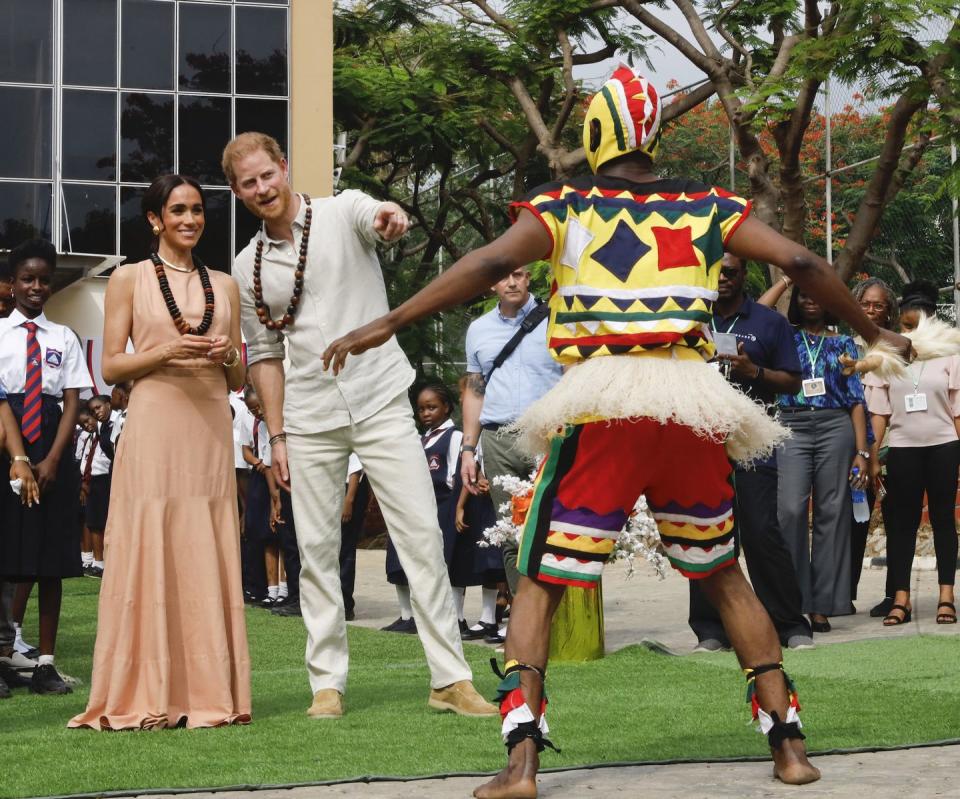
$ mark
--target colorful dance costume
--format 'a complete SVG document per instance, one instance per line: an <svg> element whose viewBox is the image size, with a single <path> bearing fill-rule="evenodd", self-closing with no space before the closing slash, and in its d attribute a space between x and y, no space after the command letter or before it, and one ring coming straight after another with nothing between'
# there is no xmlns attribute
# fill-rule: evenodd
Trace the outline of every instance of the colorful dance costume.
<svg viewBox="0 0 960 799"><path fill-rule="evenodd" d="M558 384L529 408L518 423L528 447L545 453L520 541L519 572L542 582L593 588L639 495L645 493L671 564L689 579L703 578L735 563L729 460L749 461L768 455L787 432L708 364L715 350L709 326L726 242L751 211L750 202L727 191L680 178L638 183L609 175L597 174L543 185L510 207L514 215L529 209L549 233L553 245L542 256L553 268L547 347L558 361L570 366ZM659 142L660 102L652 85L623 65L591 100L584 124L584 144L592 171L614 158L639 150L652 158ZM530 719L518 718L517 687L504 680L501 686L505 741ZM515 678L528 665L520 663L507 677ZM528 737L538 737L531 721Z"/></svg>

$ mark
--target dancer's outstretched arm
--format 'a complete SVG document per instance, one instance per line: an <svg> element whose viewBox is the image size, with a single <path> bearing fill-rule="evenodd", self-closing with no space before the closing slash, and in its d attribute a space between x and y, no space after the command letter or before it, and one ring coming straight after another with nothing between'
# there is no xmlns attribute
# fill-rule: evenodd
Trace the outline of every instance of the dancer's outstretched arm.
<svg viewBox="0 0 960 799"><path fill-rule="evenodd" d="M324 371L332 366L334 374L338 374L348 354L356 355L382 344L399 330L425 316L463 303L484 292L515 269L543 257L551 248L551 238L545 227L536 219L532 212L522 209L515 224L494 241L462 257L451 267L411 298L387 314L333 342L326 350L323 357Z"/></svg>

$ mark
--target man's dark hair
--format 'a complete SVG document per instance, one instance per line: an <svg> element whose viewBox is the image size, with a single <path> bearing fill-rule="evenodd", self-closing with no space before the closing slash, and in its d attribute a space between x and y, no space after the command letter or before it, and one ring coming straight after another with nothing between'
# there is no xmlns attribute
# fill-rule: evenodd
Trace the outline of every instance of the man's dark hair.
<svg viewBox="0 0 960 799"><path fill-rule="evenodd" d="M24 241L12 250L8 257L8 273L12 279L16 277L17 271L21 264L30 259L40 259L47 263L52 272L56 269L57 256L55 247L52 243L43 239L35 238Z"/></svg>

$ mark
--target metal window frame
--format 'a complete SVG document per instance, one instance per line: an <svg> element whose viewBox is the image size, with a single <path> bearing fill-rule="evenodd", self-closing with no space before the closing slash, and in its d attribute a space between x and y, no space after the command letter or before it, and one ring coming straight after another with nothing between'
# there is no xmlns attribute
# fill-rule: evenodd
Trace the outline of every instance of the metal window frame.
<svg viewBox="0 0 960 799"><path fill-rule="evenodd" d="M230 98L230 133L236 135L236 100L272 100L286 102L286 148L289 159L292 148L292 121L291 98L292 76L292 16L290 0L278 3L253 0L153 0L172 4L174 8L173 29L173 90L125 88L122 81L123 0L115 0L116 71L114 85L98 86L68 82L63 73L64 57L63 53L65 4L68 0L50 0L52 12L52 69L51 82L0 81L0 87L42 89L51 90L51 178L17 178L0 176L0 183L38 184L50 186L50 236L58 252L65 253L70 245L69 218L63 186L68 185L84 185L114 188L115 227L114 234L114 253L78 253L74 254L105 256L120 254L121 214L121 193L124 188L147 188L149 183L122 180L122 95L127 92L173 96L174 170L180 169L180 96ZM66 179L62 174L63 154L63 90L113 92L115 96L116 127L115 132L116 178L112 181ZM229 9L230 55L230 89L229 93L181 90L179 85L180 13L182 3L223 6ZM246 7L276 10L285 14L286 91L283 95L238 94L236 82L237 9ZM201 184L204 191L228 191L231 195L229 210L229 247L232 255L236 246L236 199L228 185ZM64 224L69 228L64 236Z"/></svg>

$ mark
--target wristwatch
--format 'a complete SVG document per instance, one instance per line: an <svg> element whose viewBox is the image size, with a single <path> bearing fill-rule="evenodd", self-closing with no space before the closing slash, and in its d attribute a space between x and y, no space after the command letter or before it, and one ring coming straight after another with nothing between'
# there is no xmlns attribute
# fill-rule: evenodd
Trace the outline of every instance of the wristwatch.
<svg viewBox="0 0 960 799"><path fill-rule="evenodd" d="M29 457L25 455L13 455L13 462L25 462L28 466L32 466L31 462Z"/></svg>
<svg viewBox="0 0 960 799"><path fill-rule="evenodd" d="M870 460L870 455L869 451L863 450L857 450L856 454L862 457L866 460Z"/></svg>

